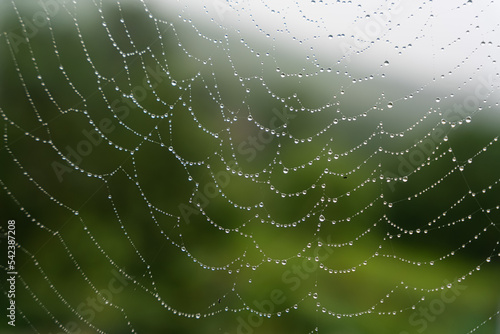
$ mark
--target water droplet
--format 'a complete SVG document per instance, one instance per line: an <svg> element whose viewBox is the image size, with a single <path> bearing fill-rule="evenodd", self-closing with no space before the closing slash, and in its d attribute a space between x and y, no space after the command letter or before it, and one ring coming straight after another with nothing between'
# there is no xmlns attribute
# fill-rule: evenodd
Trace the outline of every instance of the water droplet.
<svg viewBox="0 0 500 334"><path fill-rule="evenodd" d="M393 106L393 102L389 102L387 105L388 108L392 108Z"/></svg>
<svg viewBox="0 0 500 334"><path fill-rule="evenodd" d="M384 63L384 66L388 66L389 65L389 61L387 59Z"/></svg>
<svg viewBox="0 0 500 334"><path fill-rule="evenodd" d="M174 80L171 81L172 86L176 86L177 84L178 83Z"/></svg>
<svg viewBox="0 0 500 334"><path fill-rule="evenodd" d="M287 174L289 172L288 168L284 168L283 171L284 174Z"/></svg>
<svg viewBox="0 0 500 334"><path fill-rule="evenodd" d="M324 215L320 215L319 217L319 221L321 222L325 221L325 216Z"/></svg>

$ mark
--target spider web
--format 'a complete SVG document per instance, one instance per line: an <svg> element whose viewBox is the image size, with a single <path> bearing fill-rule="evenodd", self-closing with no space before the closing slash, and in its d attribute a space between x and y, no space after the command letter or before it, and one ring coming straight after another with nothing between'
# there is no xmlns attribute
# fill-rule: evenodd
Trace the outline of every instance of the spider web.
<svg viewBox="0 0 500 334"><path fill-rule="evenodd" d="M3 139L1 153L2 233L6 235L6 220L16 219L17 327L36 333L191 332L224 333L283 332L299 333L390 332L493 332L499 311L498 288L500 185L498 34L497 5L493 1L443 5L432 2L284 1L109 1L45 0L35 4L16 0L3 2L1 53L2 88L0 98Z"/></svg>

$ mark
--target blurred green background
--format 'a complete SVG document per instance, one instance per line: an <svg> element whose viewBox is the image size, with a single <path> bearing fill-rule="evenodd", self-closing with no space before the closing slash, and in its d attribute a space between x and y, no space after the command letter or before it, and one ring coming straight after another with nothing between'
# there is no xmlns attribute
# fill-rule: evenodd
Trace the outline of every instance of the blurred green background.
<svg viewBox="0 0 500 334"><path fill-rule="evenodd" d="M314 333L466 333L499 311L499 190L500 150L497 140L500 122L499 106L483 100L479 109L462 114L451 112L446 120L435 109L433 86L413 99L399 98L390 109L386 103L401 91L411 91L417 83L375 79L355 82L338 71L364 72L350 63L319 72L312 62L304 62L301 50L228 26L185 19L190 13L172 5L170 10L150 2L46 2L2 1L0 54L1 168L2 234L9 219L16 219L17 254L16 328L9 327L3 318L0 327L4 333L128 333ZM443 112L473 96L479 81L475 80L438 106ZM499 333L498 316L481 326L476 333ZM2 278L3 305L7 305L7 286ZM380 70L368 68L364 78Z"/></svg>

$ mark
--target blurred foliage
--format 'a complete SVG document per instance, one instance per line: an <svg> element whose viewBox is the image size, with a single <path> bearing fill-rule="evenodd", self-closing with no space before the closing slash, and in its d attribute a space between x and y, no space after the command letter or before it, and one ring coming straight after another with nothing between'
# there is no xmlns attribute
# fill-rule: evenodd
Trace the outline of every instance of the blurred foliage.
<svg viewBox="0 0 500 334"><path fill-rule="evenodd" d="M432 143L439 148L422 170L410 175L408 182L379 180L379 174L404 177L398 170L413 172L418 166L410 161L414 150L402 155L379 154L365 160L380 147L390 151L406 150L439 121L437 114L430 116L420 128L397 141L381 134L357 150L329 162L323 157L342 153L364 142L382 121L388 129L403 129L405 123L414 124L425 107L425 98L391 110L375 112L351 122L342 122L315 136L338 117L335 104L316 114L284 110L284 103L269 95L268 88L280 96L293 96L287 104L300 110L299 100L310 109L326 105L332 98L332 86L340 87L342 82L331 82L332 74L311 79L281 78L270 60L257 61L234 35L228 36L230 51L198 36L191 24L170 13L155 12L156 24L141 5L129 0L120 7L107 1L102 13L108 25L103 26L94 2L79 1L61 8L44 24L28 23L42 10L38 3L15 1L20 17L8 2L1 3L0 102L4 140L1 151L2 227L7 218L17 220L18 314L16 331L1 324L4 333L60 333L62 325L74 333L130 332L129 321L138 333L309 333L317 327L321 333L415 333L425 322L415 322L414 313L442 299L442 291L427 293L398 288L386 299L385 295L401 284L429 290L447 284L485 264L484 269L468 277L455 301L445 304L442 313L425 321L427 333L459 333L478 325L498 309L498 256L489 263L484 262L498 242L497 210L486 216L478 209L496 206L500 197L498 187L454 205L469 189L482 189L497 181L500 164L499 145L492 145L463 171L430 185L457 166L448 159L432 160L452 147L459 162L479 152L498 132L498 110L483 110L470 125L451 128L448 123L439 127L449 140ZM200 194L205 195L218 171L228 179L227 185L203 208L206 216L195 212L178 225L179 205L188 204L198 182ZM348 116L364 109L382 89L373 84L359 83L364 98L348 92L335 98ZM134 280L123 280L111 297L114 307L100 304L92 313L89 300L96 298L95 289L109 289L110 281L117 282L116 268L123 268ZM284 192L297 193L315 184L304 196L282 198L265 183L244 175L272 169L269 182ZM291 73L301 71L294 58L277 52L274 58ZM397 311L396 315L368 314L338 318L322 311L323 307L343 315L363 312L375 305L375 312ZM282 313L282 317L261 317L242 309L242 301L253 308ZM457 254L430 266L416 266L393 257L423 262L437 259L453 251ZM269 214L281 225L307 217L295 227L285 228L259 222ZM313 258L321 253L321 266L345 270L368 260L351 273L327 273ZM148 49L144 56L122 57L111 43L107 29L124 53ZM321 212L311 209L324 196L339 199ZM251 92L246 92L232 66L240 69L240 77L260 76L247 84ZM236 159L242 177L227 171L220 158L229 163ZM425 224L449 209L446 215L427 234ZM69 156L73 166L60 155L80 148L91 153ZM355 240L353 247L318 247L318 242L340 244ZM306 166L286 173L275 160L278 152L284 166ZM422 229L421 233L403 233L390 226L386 219L408 230ZM180 313L218 313L203 319L193 319ZM203 33L221 41L225 32L204 29ZM24 35L22 21L29 32L29 43L14 38ZM275 130L274 136L256 127L255 122ZM221 111L222 102L227 115L233 114L237 121L228 122ZM204 165L180 163L179 156L190 161L206 161ZM327 218L315 238L320 213ZM479 332L492 332L495 324L489 321ZM314 140L296 144L287 135ZM259 268L236 268L244 253L243 262ZM268 263L266 258L287 259L286 264ZM404 200L427 188L426 194L410 201ZM229 270L206 270L200 262ZM445 224L470 215L469 219L449 227ZM242 206L254 208L246 212L231 204L227 198ZM367 179L376 179L357 191L352 191ZM326 167L340 175L321 176ZM461 246L481 232L480 241ZM408 308L425 294L416 311ZM240 233L225 233L225 228L239 228ZM326 147L335 147L332 155L321 151ZM172 245L171 241L184 246L188 253ZM319 298L306 297L309 292L318 292ZM257 138L257 146L250 146L250 138ZM266 51L267 41L256 45ZM165 213L153 212L148 203ZM222 229L208 223L207 216ZM83 142L93 142L89 150ZM133 157L127 151L137 148Z"/></svg>

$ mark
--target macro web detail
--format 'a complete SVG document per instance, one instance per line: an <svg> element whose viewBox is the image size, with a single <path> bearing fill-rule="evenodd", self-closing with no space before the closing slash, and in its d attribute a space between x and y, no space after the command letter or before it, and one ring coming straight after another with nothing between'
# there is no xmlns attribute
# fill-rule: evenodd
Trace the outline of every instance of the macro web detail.
<svg viewBox="0 0 500 334"><path fill-rule="evenodd" d="M247 333L258 332L334 333L349 329L379 332L387 328L402 333L446 330L446 314L460 315L455 327L466 334L494 328L500 312L496 276L499 272L500 154L500 76L497 63L500 47L496 2L437 3L336 1L180 1L168 3L149 0L111 1L43 0L36 4L13 0L2 4L0 51L2 137L0 182L6 215L17 219L18 325L34 332L147 333L167 328L173 332ZM468 314L469 304L479 309Z"/></svg>

